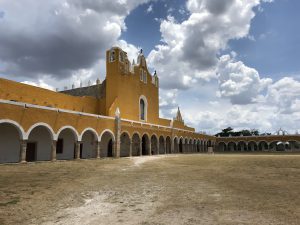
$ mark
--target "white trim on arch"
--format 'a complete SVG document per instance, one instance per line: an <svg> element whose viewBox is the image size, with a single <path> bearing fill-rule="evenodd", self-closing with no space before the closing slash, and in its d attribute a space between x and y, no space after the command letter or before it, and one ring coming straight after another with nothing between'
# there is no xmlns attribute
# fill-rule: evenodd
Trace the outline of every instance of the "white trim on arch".
<svg viewBox="0 0 300 225"><path fill-rule="evenodd" d="M12 120L8 119L0 119L0 124L4 124L5 123L10 124L17 128L21 140L27 140L25 139L26 135L26 134L22 126L18 123Z"/></svg>
<svg viewBox="0 0 300 225"><path fill-rule="evenodd" d="M150 138L150 141L154 135L156 139L159 140L159 136L158 136L154 133L153 133Z"/></svg>
<svg viewBox="0 0 300 225"><path fill-rule="evenodd" d="M38 122L40 123L37 123L31 126L26 133L25 139L28 140L29 136L33 129L35 129L37 127L42 126L40 127L45 127L50 133L52 140L57 140L57 137L51 126L49 124L42 122Z"/></svg>
<svg viewBox="0 0 300 225"><path fill-rule="evenodd" d="M132 138L129 132L125 130L123 131L121 131L120 138L124 133L128 135L128 136L131 141Z"/></svg>
<svg viewBox="0 0 300 225"><path fill-rule="evenodd" d="M77 131L74 127L70 126L65 126L61 127L58 131L56 135L57 137L57 140L59 136L62 131L66 129L70 129L73 133L75 136L76 141L79 141L79 137L80 137Z"/></svg>
<svg viewBox="0 0 300 225"><path fill-rule="evenodd" d="M100 138L97 131L95 129L88 127L89 128L85 128L81 133L79 136L79 141L82 141L82 138L85 132L90 131L95 135L98 142L100 142Z"/></svg>
<svg viewBox="0 0 300 225"><path fill-rule="evenodd" d="M137 134L139 138L140 141L142 138L142 137L138 131L136 131L134 132L133 133L131 138L133 138L134 135Z"/></svg>
<svg viewBox="0 0 300 225"><path fill-rule="evenodd" d="M179 138L176 136L174 137L172 142L174 143L175 139L177 140L176 143L177 144L179 144Z"/></svg>
<svg viewBox="0 0 300 225"><path fill-rule="evenodd" d="M113 132L109 129L106 129L101 132L103 133L101 133L99 138L100 142L102 141L102 137L105 132L107 132L111 134L112 135L112 139L114 143L115 141L115 136Z"/></svg>
<svg viewBox="0 0 300 225"><path fill-rule="evenodd" d="M151 140L152 135L151 137L148 132L144 132L142 136L141 135L141 140L145 134L150 142Z"/></svg>

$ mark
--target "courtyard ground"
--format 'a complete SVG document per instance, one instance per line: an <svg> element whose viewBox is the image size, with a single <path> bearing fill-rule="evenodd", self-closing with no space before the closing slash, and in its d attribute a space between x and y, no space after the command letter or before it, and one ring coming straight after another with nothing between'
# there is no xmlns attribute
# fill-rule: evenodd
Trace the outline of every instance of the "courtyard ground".
<svg viewBox="0 0 300 225"><path fill-rule="evenodd" d="M207 155L183 155L151 156L131 158L95 160L65 161L16 165L0 165L0 224L24 224L63 225L90 224L94 225L129 224L154 225L171 224L219 224L265 224L300 224L300 155L243 155L235 154L227 155L223 154Z"/></svg>

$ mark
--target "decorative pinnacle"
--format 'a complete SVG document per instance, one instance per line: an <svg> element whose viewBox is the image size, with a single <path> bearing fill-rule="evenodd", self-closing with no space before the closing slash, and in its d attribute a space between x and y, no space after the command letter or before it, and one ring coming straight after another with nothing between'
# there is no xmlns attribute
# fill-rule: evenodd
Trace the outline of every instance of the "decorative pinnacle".
<svg viewBox="0 0 300 225"><path fill-rule="evenodd" d="M119 107L118 107L115 112L115 116L117 117L120 117L120 112Z"/></svg>

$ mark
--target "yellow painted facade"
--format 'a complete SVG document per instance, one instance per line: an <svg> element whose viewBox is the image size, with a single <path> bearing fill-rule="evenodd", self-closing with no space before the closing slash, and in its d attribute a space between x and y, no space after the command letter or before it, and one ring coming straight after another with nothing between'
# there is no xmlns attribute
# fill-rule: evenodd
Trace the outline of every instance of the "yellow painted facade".
<svg viewBox="0 0 300 225"><path fill-rule="evenodd" d="M114 148L114 157L120 156L120 147L122 150L122 134L129 134L131 142L134 135L138 135L141 144L140 151L144 142L151 146L147 148L162 148L155 144L163 140L165 144L163 152L167 153L167 148L170 153L182 151L188 148L192 152L203 151L207 150L208 145L212 146L215 142L216 138L212 136L196 133L194 128L186 126L181 118L170 120L159 117L159 80L156 74L152 76L148 70L146 60L142 53L139 54L136 65L131 65L127 57L127 53L116 47L107 51L106 78L102 83L104 95L100 97L90 96L76 96L66 93L57 92L33 86L4 79L0 79L0 137L1 135L1 124L10 124L17 128L20 134L20 139L24 142L29 141L31 133L36 127L44 127L49 131L54 142L58 140L61 132L66 129L74 131L77 141L81 142L86 131L92 131L96 137L96 141L100 141L104 133L109 132L112 136ZM145 106L143 109L145 116L142 118L141 98ZM149 150L149 154L159 151L156 149L155 151ZM0 146L0 163L1 161L1 144ZM21 148L26 149L23 144ZM115 114L119 111L120 115ZM166 146L167 141L169 146Z"/></svg>
<svg viewBox="0 0 300 225"><path fill-rule="evenodd" d="M137 62L132 66L127 57L127 53L115 46L106 52L106 80L93 86L57 92L0 78L0 163L11 162L19 162L45 160L110 157L137 156L142 155L199 152L224 151L249 151L277 149L280 144L285 149L300 150L300 135L288 136L231 137L223 138L197 133L194 128L185 125L179 109L175 118L171 120L159 117L159 80L156 74L151 75L148 70L146 60L141 52L138 57Z"/></svg>

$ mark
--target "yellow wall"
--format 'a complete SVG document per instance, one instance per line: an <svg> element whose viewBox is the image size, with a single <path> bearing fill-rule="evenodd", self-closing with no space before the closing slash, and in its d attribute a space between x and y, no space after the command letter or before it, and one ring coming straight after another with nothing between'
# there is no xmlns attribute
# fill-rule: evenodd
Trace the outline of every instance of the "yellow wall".
<svg viewBox="0 0 300 225"><path fill-rule="evenodd" d="M130 71L130 63L127 58L127 53L118 48L112 48L115 52L115 61L110 63L109 54L111 50L107 51L107 63L106 68L107 72L106 81L106 97L101 99L97 99L93 97L78 97L56 92L41 88L4 79L0 79L0 99L26 103L37 105L88 113L109 116L115 116L116 108L120 109L122 119L127 119L136 121L140 121L139 102L140 96L145 96L147 100L147 120L142 122L166 126L171 126L171 120L159 118L159 98L158 77L157 80L157 84L153 84L152 80L153 76L148 71L145 57L141 54L139 55L140 61L138 65L134 66L134 70ZM51 120L51 116L45 113L26 115L27 122L30 123L35 119L42 121L47 120ZM174 128L184 129L190 131L196 131L192 128L188 127L183 123L175 120L173 124ZM147 73L147 83L140 81L140 73L141 69ZM66 116L64 120L73 125L78 126L74 121L73 117ZM122 63L119 59L120 51L124 55L124 59ZM16 114L21 113L15 111ZM52 121L47 122L52 123ZM31 109L26 110L30 111Z"/></svg>
<svg viewBox="0 0 300 225"><path fill-rule="evenodd" d="M98 114L99 103L96 98L90 97L76 97L60 93L37 87L16 82L0 78L0 99L7 100L12 100L17 102L21 102L43 106L45 106L70 110L89 113Z"/></svg>
<svg viewBox="0 0 300 225"><path fill-rule="evenodd" d="M152 77L148 71L147 66L144 67L140 65L134 67L134 72L132 73L129 71L126 75L125 70L126 63L130 63L125 59L123 63L119 61L119 54L122 50L118 48L113 48L115 51L116 58L114 62L110 62L109 57L109 51L107 51L107 68L106 85L107 91L106 93L107 115L114 116L116 108L119 107L121 113L121 117L127 119L139 121L139 99L143 94L146 98L148 103L147 118L146 122L151 123L159 123L159 115L158 88L152 82ZM140 80L140 69L146 70L147 74L147 84L141 81Z"/></svg>

